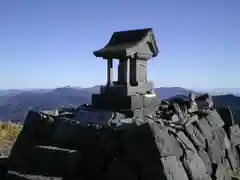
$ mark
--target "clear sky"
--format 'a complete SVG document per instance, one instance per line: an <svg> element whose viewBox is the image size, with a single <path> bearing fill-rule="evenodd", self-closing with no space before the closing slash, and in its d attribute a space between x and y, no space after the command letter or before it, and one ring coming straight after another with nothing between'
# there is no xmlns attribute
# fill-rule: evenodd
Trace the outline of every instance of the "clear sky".
<svg viewBox="0 0 240 180"><path fill-rule="evenodd" d="M106 0L102 1L92 0L83 1L78 0L0 0L0 89L13 88L49 88L69 85L87 87L104 83L106 79L106 61L93 56L92 52L103 47L108 41L113 31L152 27L156 35L160 51L159 56L149 62L149 79L155 82L155 86L178 86L188 88L240 88L240 0L117 0Z"/></svg>

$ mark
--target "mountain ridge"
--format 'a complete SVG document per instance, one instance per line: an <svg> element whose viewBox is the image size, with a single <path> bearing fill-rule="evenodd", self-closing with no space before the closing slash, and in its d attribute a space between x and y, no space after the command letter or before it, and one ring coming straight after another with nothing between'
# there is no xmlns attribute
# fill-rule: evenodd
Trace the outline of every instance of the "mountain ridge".
<svg viewBox="0 0 240 180"><path fill-rule="evenodd" d="M19 91L15 90L8 93L1 94L0 90L0 120L7 120L18 121L23 122L27 113L30 109L37 110L46 110L58 108L61 106L78 106L87 103L91 103L91 95L94 93L99 93L99 86L95 86L91 88L80 88L67 86L53 89L41 90L25 90ZM158 94L160 99L167 99L173 96L180 95L188 95L192 90L179 87L161 87L159 88L155 88L156 93ZM213 99L217 104L225 106L230 104L232 109L237 112L240 111L240 97L231 94L214 96L213 95Z"/></svg>
<svg viewBox="0 0 240 180"><path fill-rule="evenodd" d="M13 89L0 89L0 96L5 95L3 96L7 95L18 94L22 92L36 92L40 93L43 92L47 92L52 91L56 89L67 89L71 88L72 89L76 89L85 90L90 92L99 93L99 89L101 85L97 85L90 87L83 87L73 86L67 85L67 86L52 88L31 88ZM209 89L205 88L185 88L173 86L168 86L170 87L158 87L154 89L160 89L158 88L165 89L178 89L187 90L195 92L204 92L208 93L212 95L223 95L232 94L238 96L240 96L240 88L213 88Z"/></svg>

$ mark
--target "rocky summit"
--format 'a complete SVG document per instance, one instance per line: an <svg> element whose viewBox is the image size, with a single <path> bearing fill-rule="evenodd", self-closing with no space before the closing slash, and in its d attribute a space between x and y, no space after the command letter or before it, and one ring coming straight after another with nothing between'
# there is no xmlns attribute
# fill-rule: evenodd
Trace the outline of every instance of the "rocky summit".
<svg viewBox="0 0 240 180"><path fill-rule="evenodd" d="M8 170L5 171L5 179L61 179L124 180L132 180L137 179L148 180L165 179L170 180L177 179L182 180L231 179L230 171L233 171L239 168L239 157L240 131L238 125L234 124L229 108L216 109L209 99L210 95L198 99L194 102L186 102L178 98L162 102L157 109L156 117L146 117L144 121L137 119L130 119L121 114L113 113L109 111L99 113L95 111L95 118L106 119L100 126L86 121L89 116L82 116L90 106L82 106L76 109L69 109L59 110L58 114L50 115L40 112L30 111L25 121L24 127L12 149L8 164Z"/></svg>

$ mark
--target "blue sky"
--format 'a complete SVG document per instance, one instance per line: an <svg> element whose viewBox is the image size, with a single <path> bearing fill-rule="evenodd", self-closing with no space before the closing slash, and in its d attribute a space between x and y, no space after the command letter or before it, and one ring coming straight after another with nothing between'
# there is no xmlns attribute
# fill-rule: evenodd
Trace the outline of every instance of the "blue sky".
<svg viewBox="0 0 240 180"><path fill-rule="evenodd" d="M155 86L178 86L188 88L240 88L240 0L150 0L146 1L128 0L83 1L77 0L1 0L0 5L0 89L13 88L49 88L69 85L87 87L103 83L106 79L106 61L93 56L92 52L104 46L108 41L113 31L151 27L154 29L160 50L159 56L149 62L149 79L155 82Z"/></svg>

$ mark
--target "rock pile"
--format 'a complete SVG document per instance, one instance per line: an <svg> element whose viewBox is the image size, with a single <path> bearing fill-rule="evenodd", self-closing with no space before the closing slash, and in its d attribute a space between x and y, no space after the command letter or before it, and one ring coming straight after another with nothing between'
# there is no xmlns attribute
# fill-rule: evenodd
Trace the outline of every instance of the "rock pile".
<svg viewBox="0 0 240 180"><path fill-rule="evenodd" d="M234 124L232 118L231 111L228 107L224 108L216 108L207 94L197 97L192 94L186 99L179 97L164 101L157 107L156 115L147 117L142 123L118 123L117 127L107 126L83 126L80 121L62 115L54 116L48 115L38 112L30 111L25 121L24 127L12 149L8 164L8 169L2 179L10 180L15 179L55 179L73 180L77 179L82 180L180 180L209 180L222 179L226 180L231 179L229 171L238 169L240 165L239 160L240 130L238 125ZM120 122L127 122L122 118Z"/></svg>

